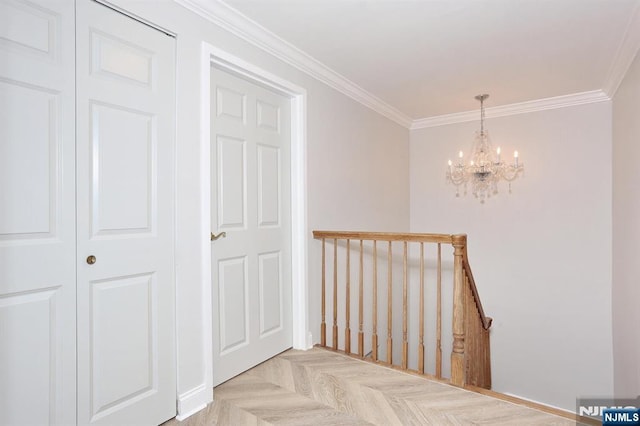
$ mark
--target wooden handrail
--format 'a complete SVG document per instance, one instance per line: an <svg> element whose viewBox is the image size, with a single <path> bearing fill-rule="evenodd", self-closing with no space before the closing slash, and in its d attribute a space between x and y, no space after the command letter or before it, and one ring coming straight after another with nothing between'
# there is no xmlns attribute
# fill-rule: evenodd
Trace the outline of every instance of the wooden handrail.
<svg viewBox="0 0 640 426"><path fill-rule="evenodd" d="M485 315L479 295L475 282L471 268L465 254L463 261L463 266L466 274L469 280L469 282L476 306L482 322L483 328L488 331L492 324L492 318Z"/></svg>
<svg viewBox="0 0 640 426"><path fill-rule="evenodd" d="M437 246L437 257L435 263L436 278L435 349L435 377L443 379L441 342L442 322L442 265L441 246L448 243L453 249L453 278L452 325L451 368L449 381L454 385L463 386L470 385L489 389L491 385L491 375L489 335L492 319L485 315L467 255L467 236L463 234L401 233L346 231L313 231L314 238L322 241L321 346L327 346L327 339L325 291L332 290L327 284L326 242L333 243L333 284L332 288L333 308L332 347L338 351L338 241L344 242L346 273L341 287L344 291L344 315L340 321L344 326L344 351L351 354L351 258L352 242L358 242L357 303L358 309L357 356L380 363L378 331L378 241L387 242L386 254L387 262L386 298L387 314L386 363L392 365L394 342L401 342L400 369L409 370L409 346L418 347L418 358L415 372L425 375L425 359L429 356L425 347L425 322L430 322L425 317L425 244L430 243ZM409 243L418 243L420 251L419 268L418 332L409 328L409 303L410 269L416 264L409 257ZM364 278L365 241L372 250L372 265L371 292L364 290L369 287ZM394 282L393 266L399 259L394 260L393 242L402 242L402 277ZM371 300L372 323L370 332L364 328L365 297ZM402 293L401 300L402 311L394 320L393 309L394 288ZM401 338L394 339L392 323L401 324ZM371 350L365 355L364 344L369 335L371 339ZM415 346L409 340L418 337Z"/></svg>
<svg viewBox="0 0 640 426"><path fill-rule="evenodd" d="M416 233L401 233L379 232L338 231L313 231L313 235L314 239L344 239L372 241L396 241L419 242L452 244L454 235L444 234Z"/></svg>

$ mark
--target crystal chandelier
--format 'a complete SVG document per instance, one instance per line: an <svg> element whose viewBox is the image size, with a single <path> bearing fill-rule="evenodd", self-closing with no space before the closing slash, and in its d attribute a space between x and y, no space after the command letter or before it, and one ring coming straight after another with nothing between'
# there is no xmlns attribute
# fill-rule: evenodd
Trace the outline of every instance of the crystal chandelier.
<svg viewBox="0 0 640 426"><path fill-rule="evenodd" d="M484 109L484 102L490 95L482 94L474 97L481 102L481 130L475 132L475 138L472 148L471 157L467 164L463 161L464 155L461 150L458 155L458 161L454 164L450 159L448 163L447 180L456 186L456 197L460 196L459 187L463 186L465 196L467 192L467 184L470 184L473 195L482 203L492 195L498 193L498 181L505 180L509 185L509 192L511 192L511 183L522 173L524 169L518 158L518 152L514 150L513 163L509 164L502 161L500 146L495 151L492 146L488 131L484 127L485 114Z"/></svg>

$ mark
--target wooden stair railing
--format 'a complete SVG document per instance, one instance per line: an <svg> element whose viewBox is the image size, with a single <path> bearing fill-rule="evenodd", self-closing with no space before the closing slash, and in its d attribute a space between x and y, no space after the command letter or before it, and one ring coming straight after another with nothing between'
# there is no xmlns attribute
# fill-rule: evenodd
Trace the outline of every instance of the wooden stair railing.
<svg viewBox="0 0 640 426"><path fill-rule="evenodd" d="M358 250L357 308L357 357L396 366L403 370L410 370L425 375L425 359L428 353L434 353L435 366L433 376L459 386L468 385L490 389L491 379L489 332L492 322L491 318L485 316L467 255L467 235L365 232L333 231L313 231L314 238L322 241L321 315L320 346L327 347L326 302L327 291L331 289L332 299L331 348L351 355L351 284L351 250ZM452 331L450 374L447 379L442 372L442 243L453 246ZM429 351L425 350L425 244L437 245L435 264L436 280L435 347ZM409 330L409 303L410 259L409 248L411 243L419 245L419 287L417 327L417 367L414 371L409 366L410 331L415 335L415 330ZM392 313L394 289L393 272L394 257L392 243L402 244L402 274L401 359L399 363L393 362L393 323L399 319ZM387 301L386 342L386 360L380 361L378 319L382 314L378 312L378 256L379 242L386 243L387 258L386 297ZM339 296L338 245L343 242L345 247L344 274L344 318L344 347L339 347L339 314L338 306ZM365 241L367 249L371 249L371 292L366 291L366 296L371 298L371 331L364 328L365 297ZM332 283L327 283L326 243L333 245ZM371 337L371 351L365 355L365 334ZM358 242L356 249L352 248L351 241Z"/></svg>

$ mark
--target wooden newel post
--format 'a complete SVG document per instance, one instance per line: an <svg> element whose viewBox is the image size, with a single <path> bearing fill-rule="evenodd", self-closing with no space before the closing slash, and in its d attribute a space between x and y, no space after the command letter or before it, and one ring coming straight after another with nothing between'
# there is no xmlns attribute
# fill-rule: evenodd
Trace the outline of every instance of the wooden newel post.
<svg viewBox="0 0 640 426"><path fill-rule="evenodd" d="M465 308L464 293L463 255L466 249L466 243L467 235L453 235L454 259L454 277L453 300L453 322L452 326L453 334L453 341L451 357L451 381L453 385L462 386L465 384L465 329L464 306Z"/></svg>

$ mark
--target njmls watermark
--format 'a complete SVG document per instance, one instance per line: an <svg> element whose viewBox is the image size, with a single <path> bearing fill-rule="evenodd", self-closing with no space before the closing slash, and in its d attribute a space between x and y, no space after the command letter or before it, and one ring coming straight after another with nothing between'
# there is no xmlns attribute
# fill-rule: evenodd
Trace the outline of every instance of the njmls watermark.
<svg viewBox="0 0 640 426"><path fill-rule="evenodd" d="M576 414L583 418L591 419L596 421L604 426L640 426L640 395L636 399L590 398L582 398L576 400Z"/></svg>

